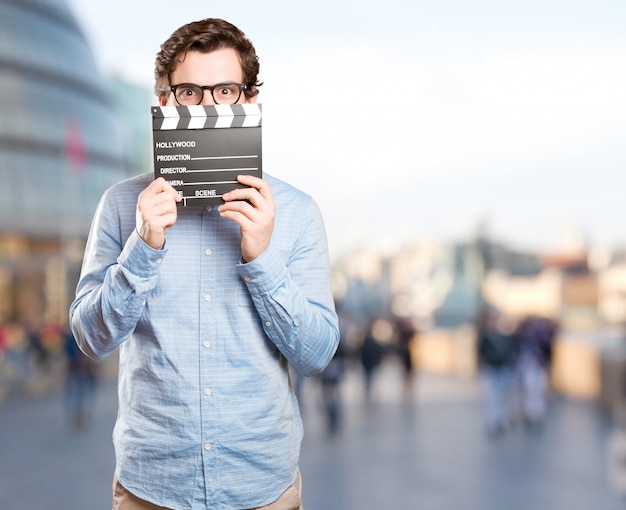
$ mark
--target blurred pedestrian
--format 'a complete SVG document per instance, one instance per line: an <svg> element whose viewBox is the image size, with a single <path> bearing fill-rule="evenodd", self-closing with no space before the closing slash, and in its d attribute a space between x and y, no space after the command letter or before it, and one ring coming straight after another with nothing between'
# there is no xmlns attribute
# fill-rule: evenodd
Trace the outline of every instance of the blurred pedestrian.
<svg viewBox="0 0 626 510"><path fill-rule="evenodd" d="M4 352L6 348L8 341L8 337L7 330L5 326L5 325L0 323L0 365L1 365L4 359Z"/></svg>
<svg viewBox="0 0 626 510"><path fill-rule="evenodd" d="M395 321L397 336L397 351L401 361L403 372L403 392L405 397L411 397L414 390L414 363L413 356L414 346L417 336L417 331L409 317L397 317Z"/></svg>
<svg viewBox="0 0 626 510"><path fill-rule="evenodd" d="M40 324L29 324L27 327L28 350L31 361L36 369L44 372L48 370L50 358L49 352L45 347L42 341L42 333L44 329Z"/></svg>
<svg viewBox="0 0 626 510"><path fill-rule="evenodd" d="M553 342L557 329L556 324L546 318L534 316L529 316L520 323L517 334L519 341L519 349L518 370L521 410L523 420L526 425L532 428L539 426L544 420L547 408L548 375L552 357Z"/></svg>
<svg viewBox="0 0 626 510"><path fill-rule="evenodd" d="M344 376L346 359L345 346L340 338L336 352L326 368L320 375L323 406L325 411L327 428L329 433L334 433L340 428L341 414L341 382Z"/></svg>
<svg viewBox="0 0 626 510"><path fill-rule="evenodd" d="M64 391L66 416L70 425L77 429L82 429L91 421L97 380L97 369L96 362L86 356L79 348L69 328L63 332L66 357L66 374Z"/></svg>
<svg viewBox="0 0 626 510"><path fill-rule="evenodd" d="M326 368L322 372L319 377L321 387L322 403L326 419L327 429L330 434L334 433L339 429L341 421L342 404L341 399L341 383L344 377L347 363L351 350L350 346L354 336L358 330L356 324L340 303L336 303L335 307L338 318L338 323L340 339L336 352Z"/></svg>
<svg viewBox="0 0 626 510"><path fill-rule="evenodd" d="M384 353L384 347L376 336L377 321L373 321L366 330L359 351L360 358L363 370L365 398L366 402L371 401L373 379L376 372L382 361Z"/></svg>
<svg viewBox="0 0 626 510"><path fill-rule="evenodd" d="M16 322L11 322L2 326L2 334L4 338L4 361L8 369L9 379L20 384L26 383L34 374L33 365L30 353L29 339L25 328L20 324Z"/></svg>
<svg viewBox="0 0 626 510"><path fill-rule="evenodd" d="M493 436L497 436L503 433L514 421L515 400L515 385L516 365L519 353L518 341L510 318L502 314L493 307L489 307L484 314L479 324L477 341L479 366L483 377L485 393L485 420L488 433Z"/></svg>

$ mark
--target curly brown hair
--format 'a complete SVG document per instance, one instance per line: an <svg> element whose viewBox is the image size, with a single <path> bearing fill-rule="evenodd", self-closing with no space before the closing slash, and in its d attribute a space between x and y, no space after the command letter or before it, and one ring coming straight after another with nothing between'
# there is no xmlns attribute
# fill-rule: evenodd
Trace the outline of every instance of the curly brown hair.
<svg viewBox="0 0 626 510"><path fill-rule="evenodd" d="M183 61L185 56L188 51L210 52L225 48L233 48L239 53L242 66L244 84L248 87L244 92L248 98L258 95L258 89L262 84L258 79L260 64L254 47L251 42L242 31L232 24L224 20L216 18L208 18L203 20L189 23L179 28L162 44L156 57L155 68L155 94L166 101L170 92L169 87L171 74L175 69L178 63Z"/></svg>

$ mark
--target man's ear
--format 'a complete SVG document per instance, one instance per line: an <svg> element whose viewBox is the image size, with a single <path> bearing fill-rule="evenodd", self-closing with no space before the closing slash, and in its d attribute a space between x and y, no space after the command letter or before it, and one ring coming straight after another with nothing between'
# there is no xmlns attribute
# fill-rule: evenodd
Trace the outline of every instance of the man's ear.
<svg viewBox="0 0 626 510"><path fill-rule="evenodd" d="M255 94L255 95L251 97L245 96L245 102L248 103L255 103L257 102L258 94ZM256 86L254 86L250 89L253 91L255 91L257 90Z"/></svg>

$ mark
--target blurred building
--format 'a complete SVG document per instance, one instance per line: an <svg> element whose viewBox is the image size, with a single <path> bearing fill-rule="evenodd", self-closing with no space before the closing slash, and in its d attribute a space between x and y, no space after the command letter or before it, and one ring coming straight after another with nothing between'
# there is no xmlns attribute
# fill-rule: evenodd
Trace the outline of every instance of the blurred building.
<svg viewBox="0 0 626 510"><path fill-rule="evenodd" d="M113 76L107 79L107 91L113 102L121 140L121 147L131 173L135 174L153 170L152 133L152 121L151 108L156 102L156 97L151 90L128 82L120 77Z"/></svg>
<svg viewBox="0 0 626 510"><path fill-rule="evenodd" d="M104 189L134 172L133 154L128 152L128 144L109 84L99 73L87 42L65 0L0 0L0 94L3 103L0 127L0 327L10 323L36 328L45 323L65 323L80 266L84 243L96 205Z"/></svg>

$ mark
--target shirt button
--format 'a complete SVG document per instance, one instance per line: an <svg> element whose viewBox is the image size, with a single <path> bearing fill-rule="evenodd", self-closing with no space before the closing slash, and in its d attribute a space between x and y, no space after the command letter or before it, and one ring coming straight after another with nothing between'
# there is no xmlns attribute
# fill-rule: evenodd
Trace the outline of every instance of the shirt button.
<svg viewBox="0 0 626 510"><path fill-rule="evenodd" d="M251 277L246 275L244 278L244 280L248 282L252 280L252 278Z"/></svg>
<svg viewBox="0 0 626 510"><path fill-rule="evenodd" d="M160 258L156 260L156 264L161 264L161 263L163 259L161 258Z"/></svg>
<svg viewBox="0 0 626 510"><path fill-rule="evenodd" d="M206 210L209 212L213 211L212 210L212 206L207 206Z"/></svg>
<svg viewBox="0 0 626 510"><path fill-rule="evenodd" d="M206 249L205 251L205 255L210 256L212 252L211 253L211 249Z"/></svg>
<svg viewBox="0 0 626 510"><path fill-rule="evenodd" d="M205 349L206 348L210 348L211 347L211 343L210 341L206 341L204 344Z"/></svg>
<svg viewBox="0 0 626 510"><path fill-rule="evenodd" d="M211 449L211 445L210 443L206 443L204 446L205 451L206 450L210 450Z"/></svg>
<svg viewBox="0 0 626 510"><path fill-rule="evenodd" d="M270 321L266 321L265 324L267 327L271 327L271 325L272 325Z"/></svg>
<svg viewBox="0 0 626 510"><path fill-rule="evenodd" d="M210 390L212 389L209 388L205 389L205 394L206 396L210 396L212 391Z"/></svg>
<svg viewBox="0 0 626 510"><path fill-rule="evenodd" d="M211 301L211 295L208 295L208 294L204 296L204 299L206 302Z"/></svg>

